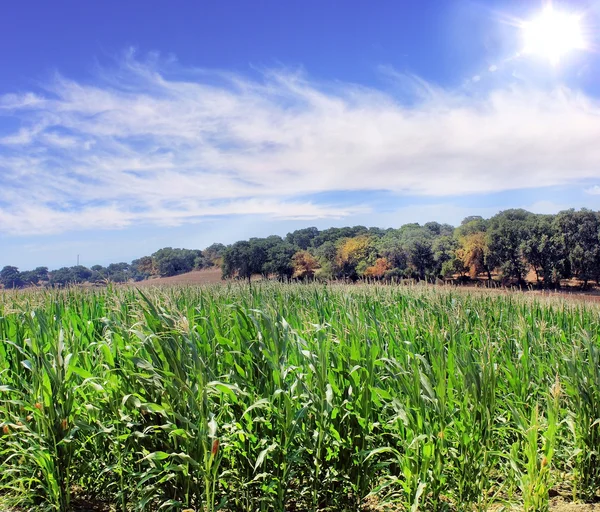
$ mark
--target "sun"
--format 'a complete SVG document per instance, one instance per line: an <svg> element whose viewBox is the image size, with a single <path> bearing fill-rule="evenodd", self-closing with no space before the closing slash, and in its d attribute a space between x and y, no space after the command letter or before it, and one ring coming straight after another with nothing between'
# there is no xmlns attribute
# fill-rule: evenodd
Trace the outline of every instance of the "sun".
<svg viewBox="0 0 600 512"><path fill-rule="evenodd" d="M523 33L524 45L523 54L533 54L548 59L552 65L557 65L566 54L573 50L586 48L581 25L581 15L555 10L552 5L547 5L539 17L529 22L523 22L521 26Z"/></svg>

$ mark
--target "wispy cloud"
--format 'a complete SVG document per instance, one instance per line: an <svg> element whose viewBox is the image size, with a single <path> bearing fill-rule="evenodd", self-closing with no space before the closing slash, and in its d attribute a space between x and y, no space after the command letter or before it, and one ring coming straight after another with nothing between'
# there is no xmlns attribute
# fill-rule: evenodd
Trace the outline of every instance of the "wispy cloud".
<svg viewBox="0 0 600 512"><path fill-rule="evenodd" d="M599 185L595 185L586 189L585 190L586 193L592 195L600 195L600 187Z"/></svg>
<svg viewBox="0 0 600 512"><path fill-rule="evenodd" d="M277 218L311 219L352 215L367 208L363 205L352 208L300 200L314 193L339 190L387 190L406 195L445 196L575 183L600 176L600 103L580 92L561 88L549 91L515 85L476 96L464 92L444 90L413 77L402 77L402 95L344 83L316 83L297 71L282 70L264 72L257 80L234 74L188 69L167 69L156 62L142 62L129 55L115 68L102 70L92 84L57 76L42 92L0 96L0 114L20 118L20 127L0 137L0 231L13 234L56 233L76 229L118 228L139 223L175 225L209 216L254 214ZM412 84L411 98L406 99L406 83Z"/></svg>

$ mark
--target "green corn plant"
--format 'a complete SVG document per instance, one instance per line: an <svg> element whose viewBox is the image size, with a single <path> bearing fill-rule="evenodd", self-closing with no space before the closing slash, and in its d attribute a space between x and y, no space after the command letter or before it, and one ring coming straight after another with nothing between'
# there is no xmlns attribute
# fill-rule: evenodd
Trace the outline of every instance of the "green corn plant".
<svg viewBox="0 0 600 512"><path fill-rule="evenodd" d="M466 346L460 348L458 359L454 367L454 359L450 358L449 374L451 381L451 389L452 400L457 407L455 417L448 429L450 453L455 462L453 478L456 491L457 508L468 510L474 508L479 511L487 511L489 504L490 472L496 461L493 452L496 414L496 376L493 361L493 354L489 346L482 348L479 354Z"/></svg>
<svg viewBox="0 0 600 512"><path fill-rule="evenodd" d="M91 375L79 366L76 346L67 347L67 339L59 315L50 321L43 312L38 311L24 319L25 332L32 337L13 342L7 342L16 350L20 364L26 373L23 377L13 379L19 385L14 391L17 398L4 403L10 409L19 406L21 419L14 418L20 433L11 444L12 458L21 461L20 465L30 471L29 479L35 478L40 488L41 498L56 510L66 511L70 509L70 488L72 481L72 459L78 444L77 434L81 427L80 423L81 417L80 410L75 404L76 399L85 401L85 395L77 392L83 380Z"/></svg>
<svg viewBox="0 0 600 512"><path fill-rule="evenodd" d="M552 485L551 472L552 464L556 446L556 436L559 425L560 399L561 390L558 376L547 401L545 421L540 415L537 403L532 409L528 419L522 411L513 410L522 441L514 444L511 449L511 461L517 482L521 492L524 512L547 512L549 508L549 496L548 492Z"/></svg>
<svg viewBox="0 0 600 512"><path fill-rule="evenodd" d="M569 419L575 440L575 454L576 486L574 490L574 495L588 501L593 501L597 496L600 485L600 349L597 343L590 334L584 332L580 341L573 346L572 351L565 364L566 388L571 406Z"/></svg>

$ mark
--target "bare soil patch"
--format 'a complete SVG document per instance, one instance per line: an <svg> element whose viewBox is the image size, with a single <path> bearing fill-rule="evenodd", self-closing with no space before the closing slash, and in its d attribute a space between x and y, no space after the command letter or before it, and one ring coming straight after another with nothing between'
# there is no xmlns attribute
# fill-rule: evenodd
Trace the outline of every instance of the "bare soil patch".
<svg viewBox="0 0 600 512"><path fill-rule="evenodd" d="M165 277L153 278L136 283L136 286L152 286L175 285L201 285L222 283L221 276L221 270L218 268L199 270L169 277Z"/></svg>
<svg viewBox="0 0 600 512"><path fill-rule="evenodd" d="M552 512L600 512L600 505L596 504L577 504L566 501L562 498L559 497L551 499L549 509ZM489 510L489 512L520 512L523 508L515 507L504 507L500 505L496 505Z"/></svg>
<svg viewBox="0 0 600 512"><path fill-rule="evenodd" d="M551 502L550 510L554 512L596 512L600 511L600 504L578 504L568 503L558 500Z"/></svg>

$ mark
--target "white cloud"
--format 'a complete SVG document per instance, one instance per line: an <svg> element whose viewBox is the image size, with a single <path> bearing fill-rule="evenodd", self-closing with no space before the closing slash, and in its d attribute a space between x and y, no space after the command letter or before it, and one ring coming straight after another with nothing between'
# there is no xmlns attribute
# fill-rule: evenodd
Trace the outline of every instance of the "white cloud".
<svg viewBox="0 0 600 512"><path fill-rule="evenodd" d="M346 208L324 207L311 203L283 202L267 199L255 199L234 201L221 205L204 205L197 201L188 199L177 199L168 204L159 204L155 208L142 211L132 211L114 204L103 206L86 206L74 212L72 208L59 210L47 205L36 205L26 204L14 207L12 211L0 208L0 225L6 233L13 235L27 235L56 234L71 230L79 230L118 229L130 226L134 223L149 223L161 226L177 226L187 221L193 221L208 217L215 217L227 215L263 215L275 219L302 220L311 220L319 218L335 219L370 211L367 207Z"/></svg>
<svg viewBox="0 0 600 512"><path fill-rule="evenodd" d="M600 195L600 187L599 185L595 185L586 189L585 190L586 193L592 195Z"/></svg>
<svg viewBox="0 0 600 512"><path fill-rule="evenodd" d="M490 72L494 72L498 70L498 66L496 65L491 65L490 67L489 65L488 71Z"/></svg>
<svg viewBox="0 0 600 512"><path fill-rule="evenodd" d="M272 71L255 80L232 74L179 69L176 76L153 64L145 64L128 57L117 70L105 70L94 86L58 77L43 94L0 95L0 113L20 117L22 126L0 139L0 172L4 184L0 192L0 231L13 234L56 233L74 229L120 228L140 223L175 225L217 215L259 215L275 218L337 218L365 211L365 207L343 208L304 199L309 194L339 190L387 190L406 195L445 196L567 184L600 177L600 104L582 93L564 88L546 91L514 86L491 91L484 97L474 97L460 91L446 91L413 77L400 77L402 89L413 94L409 101L379 90L344 83L318 84L296 72Z"/></svg>

